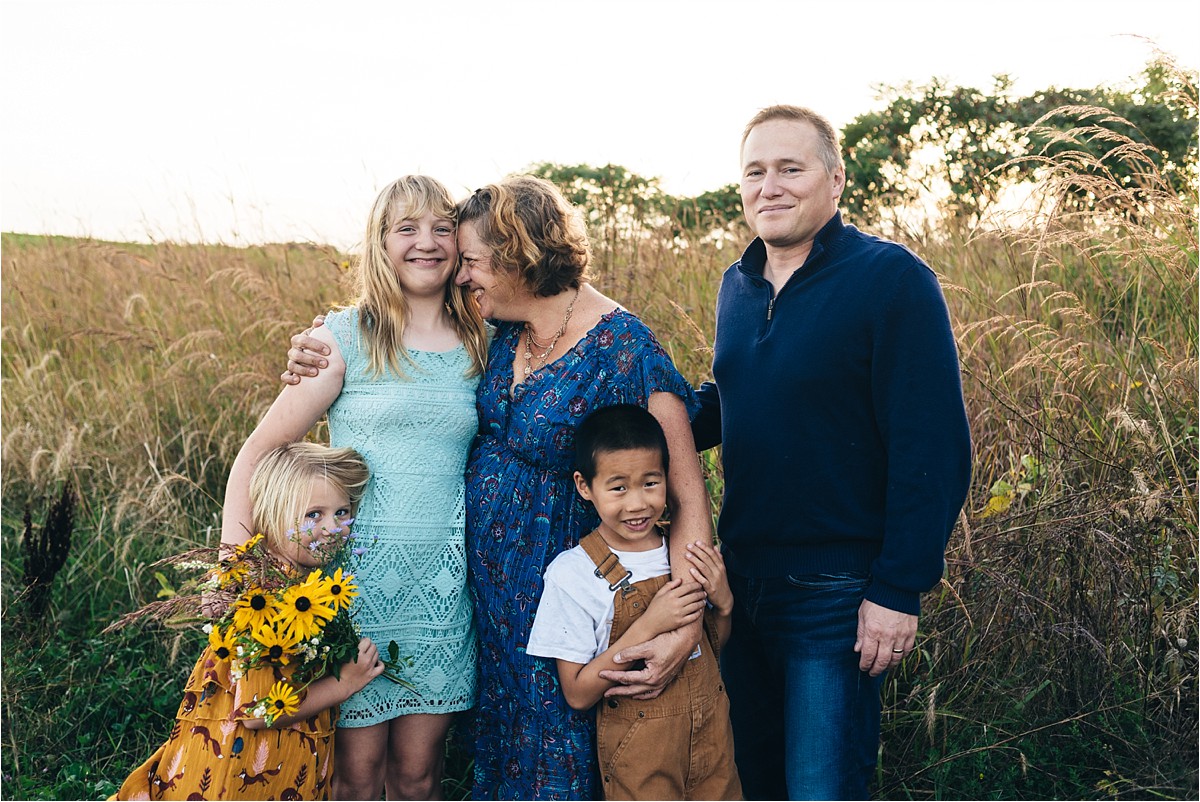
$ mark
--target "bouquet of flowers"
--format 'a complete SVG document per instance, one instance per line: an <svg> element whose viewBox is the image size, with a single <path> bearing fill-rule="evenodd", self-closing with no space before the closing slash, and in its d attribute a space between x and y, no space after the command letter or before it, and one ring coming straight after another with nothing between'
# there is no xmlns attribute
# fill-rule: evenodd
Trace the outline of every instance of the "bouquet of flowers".
<svg viewBox="0 0 1200 802"><path fill-rule="evenodd" d="M353 619L353 603L359 592L349 568L365 551L355 543L348 521L311 539L308 547L317 557L316 562L337 568L300 571L269 553L262 533L231 552L199 548L165 559L154 565L170 564L181 570L200 572L175 592L160 573L156 575L166 597L123 617L105 630L109 631L146 618L158 619L169 625L190 624L216 616L203 625L210 647L217 660L231 660L230 676L237 681L249 670L267 667L291 667L290 681L275 681L268 695L249 711L272 726L276 718L294 713L300 702L299 692L325 675L339 676L341 664L357 658L360 631ZM391 680L412 688L398 673L409 663L400 657L397 643L391 640L386 650L384 675Z"/></svg>

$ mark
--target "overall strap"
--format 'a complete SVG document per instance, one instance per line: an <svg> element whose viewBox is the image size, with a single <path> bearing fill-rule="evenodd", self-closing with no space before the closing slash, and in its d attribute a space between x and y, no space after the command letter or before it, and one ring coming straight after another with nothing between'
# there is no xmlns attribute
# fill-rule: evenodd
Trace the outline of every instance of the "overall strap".
<svg viewBox="0 0 1200 802"><path fill-rule="evenodd" d="M716 612L711 608L707 608L702 619L704 633L713 653L714 657L717 661L719 666L720 652L720 644L716 626Z"/></svg>
<svg viewBox="0 0 1200 802"><path fill-rule="evenodd" d="M596 566L594 575L608 583L608 589L613 592L621 590L623 596L634 591L630 581L633 575L622 565L617 557L609 548L597 530L593 531L580 540L580 544L586 553Z"/></svg>

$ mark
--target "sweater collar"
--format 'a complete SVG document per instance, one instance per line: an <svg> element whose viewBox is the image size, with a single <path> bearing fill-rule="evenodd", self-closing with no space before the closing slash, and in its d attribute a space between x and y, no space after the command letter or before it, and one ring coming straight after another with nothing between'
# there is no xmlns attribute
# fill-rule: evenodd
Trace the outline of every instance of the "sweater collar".
<svg viewBox="0 0 1200 802"><path fill-rule="evenodd" d="M840 210L837 210L827 223L820 229L814 238L813 246L800 269L803 269L813 262L839 239L846 227L841 218ZM759 237L755 237L742 254L739 267L743 272L759 277L763 275L766 262L765 244Z"/></svg>

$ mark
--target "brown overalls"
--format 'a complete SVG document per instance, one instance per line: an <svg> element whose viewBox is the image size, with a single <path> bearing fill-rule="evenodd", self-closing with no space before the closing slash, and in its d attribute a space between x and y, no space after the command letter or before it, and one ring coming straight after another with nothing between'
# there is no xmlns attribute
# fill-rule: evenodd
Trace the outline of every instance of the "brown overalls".
<svg viewBox="0 0 1200 802"><path fill-rule="evenodd" d="M735 767L728 700L717 664L718 646L710 611L705 620L706 637L699 657L688 660L681 672L656 699L602 698L597 706L597 750L605 798L609 800L742 800L740 781ZM595 530L579 542L597 567L595 573L615 594L611 643L615 643L647 608L656 592L672 578L668 574L635 582Z"/></svg>

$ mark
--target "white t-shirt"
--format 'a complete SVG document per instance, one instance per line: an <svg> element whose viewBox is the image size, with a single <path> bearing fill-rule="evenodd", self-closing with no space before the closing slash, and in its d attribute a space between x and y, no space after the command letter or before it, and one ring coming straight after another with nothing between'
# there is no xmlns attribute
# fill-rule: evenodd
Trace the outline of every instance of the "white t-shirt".
<svg viewBox="0 0 1200 802"><path fill-rule="evenodd" d="M556 556L547 568L544 577L544 587L526 649L528 654L586 664L609 647L614 611L614 592L608 589L608 581L595 577L595 564L580 545ZM612 550L622 565L631 573L630 582L636 582L670 573L669 555L665 539L659 547L647 551L633 552Z"/></svg>

